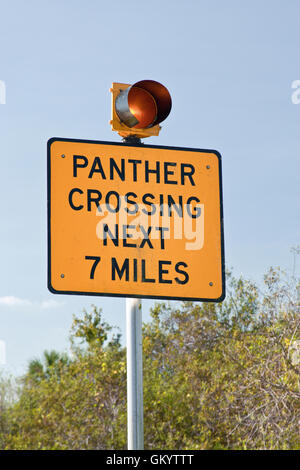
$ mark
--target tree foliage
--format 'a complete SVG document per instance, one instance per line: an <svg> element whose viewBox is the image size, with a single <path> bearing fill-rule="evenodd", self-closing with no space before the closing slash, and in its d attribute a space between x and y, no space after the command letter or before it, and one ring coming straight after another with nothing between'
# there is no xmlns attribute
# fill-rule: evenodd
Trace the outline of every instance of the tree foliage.
<svg viewBox="0 0 300 470"><path fill-rule="evenodd" d="M253 282L227 274L227 297L223 303L159 303L152 309L150 322L143 324L144 408L145 434L145 449L299 449L300 399L299 379L300 365L300 285L292 276L291 280L278 269L272 269L265 275L263 292ZM70 340L72 351L70 357L54 352L45 352L43 360L31 360L17 396L14 400L7 400L1 409L0 443L3 449L126 449L126 352L113 328L103 320L100 308L92 307L90 312L84 311L82 317L74 317Z"/></svg>

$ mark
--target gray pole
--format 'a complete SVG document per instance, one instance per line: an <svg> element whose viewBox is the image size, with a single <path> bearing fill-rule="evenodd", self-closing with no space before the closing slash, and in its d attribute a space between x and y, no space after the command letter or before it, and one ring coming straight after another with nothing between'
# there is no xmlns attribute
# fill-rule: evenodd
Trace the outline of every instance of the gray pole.
<svg viewBox="0 0 300 470"><path fill-rule="evenodd" d="M127 418L128 450L143 450L144 446L143 413L143 382L142 359L142 319L141 300L136 298L126 298L126 320L127 342Z"/></svg>

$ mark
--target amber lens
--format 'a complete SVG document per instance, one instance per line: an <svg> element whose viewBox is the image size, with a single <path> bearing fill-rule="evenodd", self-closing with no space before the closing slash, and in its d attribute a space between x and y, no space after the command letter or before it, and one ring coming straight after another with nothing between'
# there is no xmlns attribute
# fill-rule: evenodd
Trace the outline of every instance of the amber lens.
<svg viewBox="0 0 300 470"><path fill-rule="evenodd" d="M133 128L146 128L151 125L152 125L156 118L157 114L157 108L156 103L152 95L147 91L141 88L136 87L132 87L128 95L128 104L130 112L134 115L138 122Z"/></svg>
<svg viewBox="0 0 300 470"><path fill-rule="evenodd" d="M169 92L165 86L158 82L151 80L143 80L134 84L132 88L140 88L150 93L154 100L157 106L157 114L156 119L153 125L159 124L161 122L166 119L170 112L172 107L172 100Z"/></svg>

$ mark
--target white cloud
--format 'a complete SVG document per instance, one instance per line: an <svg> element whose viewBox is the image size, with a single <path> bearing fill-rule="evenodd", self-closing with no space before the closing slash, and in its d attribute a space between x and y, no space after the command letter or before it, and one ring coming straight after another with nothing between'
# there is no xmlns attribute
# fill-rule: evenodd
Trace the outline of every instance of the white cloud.
<svg viewBox="0 0 300 470"><path fill-rule="evenodd" d="M59 302L52 299L48 299L50 300L45 300L39 303L40 307L43 309L56 308L61 306L65 304L63 302Z"/></svg>
<svg viewBox="0 0 300 470"><path fill-rule="evenodd" d="M20 306L31 306L32 304L32 302L26 299L22 299L14 296L3 296L5 297L0 297L0 305L11 306L11 307Z"/></svg>
<svg viewBox="0 0 300 470"><path fill-rule="evenodd" d="M56 308L61 306L65 304L52 299L51 299L40 301L32 301L28 299L19 298L14 296L2 296L4 297L0 297L0 306L13 307L32 307L36 308L47 309Z"/></svg>

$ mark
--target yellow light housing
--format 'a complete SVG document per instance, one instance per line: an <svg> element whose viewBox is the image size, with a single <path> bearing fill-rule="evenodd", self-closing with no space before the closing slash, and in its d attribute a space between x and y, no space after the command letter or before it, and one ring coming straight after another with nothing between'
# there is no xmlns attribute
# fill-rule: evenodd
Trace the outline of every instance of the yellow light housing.
<svg viewBox="0 0 300 470"><path fill-rule="evenodd" d="M153 135L158 135L160 128L159 123L166 119L171 110L172 102L170 94L166 87L158 82L151 80L144 80L131 85L118 83L114 83L111 90L112 94L112 120L111 122L113 130L118 131L121 136L125 137L130 135L134 135L138 137L149 137Z"/></svg>

